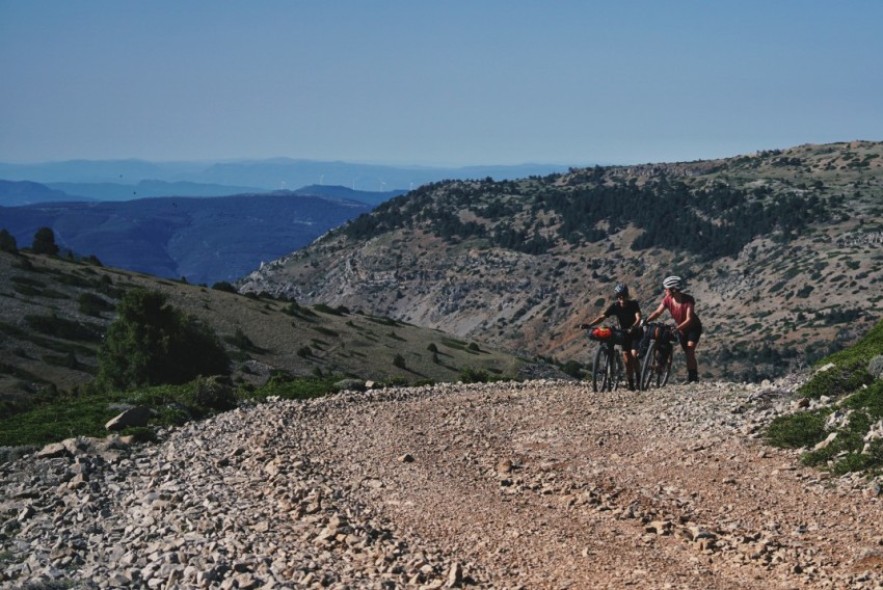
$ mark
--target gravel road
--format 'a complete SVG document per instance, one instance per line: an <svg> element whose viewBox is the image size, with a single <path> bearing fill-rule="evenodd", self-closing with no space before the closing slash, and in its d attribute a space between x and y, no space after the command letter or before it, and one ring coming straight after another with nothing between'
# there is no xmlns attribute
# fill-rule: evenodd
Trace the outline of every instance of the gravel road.
<svg viewBox="0 0 883 590"><path fill-rule="evenodd" d="M166 432L159 444L131 447L109 441L73 440L1 466L0 587L16 589L30 583L67 582L78 588L451 588L551 589L626 588L662 589L883 588L883 498L880 479L838 478L801 466L798 453L765 446L759 433L773 417L790 409L797 377L760 385L706 382L641 393L622 391L594 394L582 384L560 381L438 386L344 393L308 402L277 401L244 408Z"/></svg>

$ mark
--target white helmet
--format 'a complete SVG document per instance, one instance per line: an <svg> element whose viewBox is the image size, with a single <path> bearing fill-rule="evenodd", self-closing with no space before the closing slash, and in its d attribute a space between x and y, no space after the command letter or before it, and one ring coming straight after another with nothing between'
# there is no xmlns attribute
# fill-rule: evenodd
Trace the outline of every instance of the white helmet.
<svg viewBox="0 0 883 590"><path fill-rule="evenodd" d="M672 289L681 290L683 287L684 281L678 276L673 275L665 278L663 282L663 287L666 289Z"/></svg>

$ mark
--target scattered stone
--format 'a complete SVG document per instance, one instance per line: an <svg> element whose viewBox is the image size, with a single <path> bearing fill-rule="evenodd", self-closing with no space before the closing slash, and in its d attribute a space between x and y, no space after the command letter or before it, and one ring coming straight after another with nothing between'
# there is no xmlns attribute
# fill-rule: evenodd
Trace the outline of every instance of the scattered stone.
<svg viewBox="0 0 883 590"><path fill-rule="evenodd" d="M143 427L147 425L153 414L152 410L145 406L136 406L123 411L106 423L105 429L111 431L117 431L132 427Z"/></svg>

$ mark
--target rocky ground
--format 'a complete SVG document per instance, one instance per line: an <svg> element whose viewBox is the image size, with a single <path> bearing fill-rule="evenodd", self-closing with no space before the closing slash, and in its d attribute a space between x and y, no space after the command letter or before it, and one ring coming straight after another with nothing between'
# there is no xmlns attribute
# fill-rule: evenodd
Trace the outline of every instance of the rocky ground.
<svg viewBox="0 0 883 590"><path fill-rule="evenodd" d="M309 402L274 402L242 409L162 434L162 443L129 448L80 439L0 466L0 586L7 588L67 583L76 588L529 588L533 589L634 588L660 589L883 588L883 498L880 479L836 478L801 466L797 453L766 447L759 435L763 425L792 404L793 379L760 386L710 382L637 394L623 391L595 395L581 384L556 381L430 387L341 394Z"/></svg>

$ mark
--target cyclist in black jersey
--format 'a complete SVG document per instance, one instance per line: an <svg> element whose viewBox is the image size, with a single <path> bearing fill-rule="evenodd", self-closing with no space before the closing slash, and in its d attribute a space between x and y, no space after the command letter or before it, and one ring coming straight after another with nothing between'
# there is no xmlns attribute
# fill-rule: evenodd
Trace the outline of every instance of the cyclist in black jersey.
<svg viewBox="0 0 883 590"><path fill-rule="evenodd" d="M626 284L618 283L613 290L616 300L603 312L588 323L580 326L585 329L595 325L612 316L616 316L619 322L620 327L624 332L624 341L622 345L623 359L626 366L629 389L634 390L635 384L639 378L638 350L642 337L642 331L640 324L642 316L639 303L635 300L629 298L629 290Z"/></svg>

